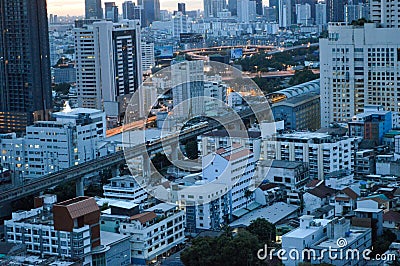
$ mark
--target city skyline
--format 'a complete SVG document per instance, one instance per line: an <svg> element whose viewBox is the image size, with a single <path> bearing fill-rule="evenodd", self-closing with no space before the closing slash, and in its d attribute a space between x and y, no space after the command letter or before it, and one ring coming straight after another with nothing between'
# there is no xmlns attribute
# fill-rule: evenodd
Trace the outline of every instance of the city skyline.
<svg viewBox="0 0 400 266"><path fill-rule="evenodd" d="M76 16L80 16L80 15L84 16L85 10L85 0L72 0L67 2L60 0L47 0L48 10L48 14L65 15ZM160 5L162 10L168 10L170 11L177 10L177 4L181 2L186 3L186 10L192 10L203 9L203 1L201 0L188 1L170 0L161 0ZM120 7L122 8L122 3L126 0L115 0L114 2ZM103 0L102 1L102 7L104 7L104 2L108 2Z"/></svg>

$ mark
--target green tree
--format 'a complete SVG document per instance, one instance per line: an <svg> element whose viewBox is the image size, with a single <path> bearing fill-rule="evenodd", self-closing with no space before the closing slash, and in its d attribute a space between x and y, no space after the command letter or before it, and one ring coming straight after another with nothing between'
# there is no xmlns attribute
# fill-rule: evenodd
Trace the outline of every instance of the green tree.
<svg viewBox="0 0 400 266"><path fill-rule="evenodd" d="M251 221L250 225L247 228L247 230L258 238L259 242L263 244L267 244L268 246L272 246L275 241L276 237L276 230L275 225L274 225L263 218L258 218L255 220Z"/></svg>
<svg viewBox="0 0 400 266"><path fill-rule="evenodd" d="M195 140L189 140L185 145L185 149L186 155L189 159L194 160L198 158L198 150L197 141Z"/></svg>
<svg viewBox="0 0 400 266"><path fill-rule="evenodd" d="M293 77L289 80L289 84L292 86L293 86L310 81L318 78L319 76L318 74L314 74L310 69L303 69L305 70L296 71Z"/></svg>
<svg viewBox="0 0 400 266"><path fill-rule="evenodd" d="M70 84L66 83L61 83L56 85L55 84L54 91L56 92L64 95L68 95L69 94L69 90L71 86Z"/></svg>

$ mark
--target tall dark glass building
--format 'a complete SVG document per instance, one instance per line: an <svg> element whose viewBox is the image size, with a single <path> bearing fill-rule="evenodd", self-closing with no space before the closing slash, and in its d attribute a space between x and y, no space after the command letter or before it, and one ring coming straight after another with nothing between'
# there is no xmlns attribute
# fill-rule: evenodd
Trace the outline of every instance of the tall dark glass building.
<svg viewBox="0 0 400 266"><path fill-rule="evenodd" d="M161 17L160 14L160 1L158 0L139 0L138 3L138 4L143 6L144 12L144 21L146 26L148 26L154 21L159 21Z"/></svg>
<svg viewBox="0 0 400 266"><path fill-rule="evenodd" d="M101 4L101 0L85 0L85 18L88 19L102 19L103 17L103 10Z"/></svg>
<svg viewBox="0 0 400 266"><path fill-rule="evenodd" d="M31 124L36 120L45 120L52 105L51 88L50 61L48 29L46 0L0 0L0 112L0 132L19 132L24 131L26 126Z"/></svg>

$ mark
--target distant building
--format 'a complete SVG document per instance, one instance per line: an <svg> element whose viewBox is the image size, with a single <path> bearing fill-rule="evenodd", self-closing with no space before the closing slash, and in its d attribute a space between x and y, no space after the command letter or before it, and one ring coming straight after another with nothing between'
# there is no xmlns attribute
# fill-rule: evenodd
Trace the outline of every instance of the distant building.
<svg viewBox="0 0 400 266"><path fill-rule="evenodd" d="M54 69L54 83L58 84L63 83L75 83L76 81L76 69L74 66L74 64L70 64L66 65L62 65L55 68Z"/></svg>
<svg viewBox="0 0 400 266"><path fill-rule="evenodd" d="M158 21L161 20L160 9L160 1L158 0L139 0L138 3L139 5L143 6L144 14L144 22L145 22L144 26L148 26L154 22L154 21Z"/></svg>
<svg viewBox="0 0 400 266"><path fill-rule="evenodd" d="M204 14L205 18L217 18L217 14L226 8L226 0L203 0L204 6Z"/></svg>
<svg viewBox="0 0 400 266"><path fill-rule="evenodd" d="M182 12L178 12L172 17L173 25L173 35L175 38L179 38L181 33L188 33L188 16L183 14Z"/></svg>
<svg viewBox="0 0 400 266"><path fill-rule="evenodd" d="M85 0L85 18L88 19L102 19L103 17L103 11L101 5L101 0Z"/></svg>
<svg viewBox="0 0 400 266"><path fill-rule="evenodd" d="M273 160L272 163L267 163L264 161L259 161L257 165L257 169L259 177L264 179L264 182L272 183L277 184L283 187L289 191L297 191L303 188L309 179L309 170L307 164L302 162L294 162L277 160Z"/></svg>
<svg viewBox="0 0 400 266"><path fill-rule="evenodd" d="M155 58L154 47L154 43L144 42L142 40L141 44L142 56L142 68L143 72L150 71L155 65Z"/></svg>
<svg viewBox="0 0 400 266"><path fill-rule="evenodd" d="M116 23L119 21L119 17L118 6L114 3L116 2L106 2L104 3L105 9L105 19Z"/></svg>

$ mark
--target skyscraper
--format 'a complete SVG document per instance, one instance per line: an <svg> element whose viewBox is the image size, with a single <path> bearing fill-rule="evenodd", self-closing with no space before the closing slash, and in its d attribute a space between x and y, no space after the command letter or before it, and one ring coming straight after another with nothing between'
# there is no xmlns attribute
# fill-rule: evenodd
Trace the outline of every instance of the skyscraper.
<svg viewBox="0 0 400 266"><path fill-rule="evenodd" d="M326 127L332 122L350 121L354 115L364 112L365 105L383 105L387 111L400 112L400 84L396 81L400 80L399 61L398 51L400 51L400 30L396 28L378 28L374 23L367 23L363 26L343 25L328 25L329 39L320 39L320 46L321 60L321 87L321 127Z"/></svg>
<svg viewBox="0 0 400 266"><path fill-rule="evenodd" d="M36 120L45 120L49 110L52 106L50 66L50 57L47 14L46 0L0 0L0 30L2 33L0 36L0 132L24 131L26 126L33 123Z"/></svg>
<svg viewBox="0 0 400 266"><path fill-rule="evenodd" d="M139 5L137 6L131 1L126 1L122 3L123 15L123 19L134 20L139 20L142 26L146 25L145 24L144 17L144 13L143 6Z"/></svg>
<svg viewBox="0 0 400 266"><path fill-rule="evenodd" d="M264 15L263 14L263 4L262 0L252 0L256 2L256 14L260 16Z"/></svg>
<svg viewBox="0 0 400 266"><path fill-rule="evenodd" d="M328 22L343 22L344 20L344 0L328 0L326 1L327 7L327 14Z"/></svg>
<svg viewBox="0 0 400 266"><path fill-rule="evenodd" d="M140 29L136 21L129 21L125 24L115 25L109 21L101 21L79 28L74 29L76 43L75 49L77 69L77 78L78 106L99 109L105 111L108 118L117 119L118 114L118 100L120 96L129 95L135 92L138 88L142 80L141 46L140 37Z"/></svg>
<svg viewBox="0 0 400 266"><path fill-rule="evenodd" d="M116 2L106 2L104 3L105 7L105 19L108 20L115 22L118 22L118 6L114 3Z"/></svg>
<svg viewBox="0 0 400 266"><path fill-rule="evenodd" d="M139 0L138 3L138 4L143 6L144 12L144 21L146 26L148 26L154 21L159 21L161 17L160 14L160 4L159 0Z"/></svg>
<svg viewBox="0 0 400 266"><path fill-rule="evenodd" d="M85 0L85 18L88 19L102 19L103 17L103 13L101 5L101 0Z"/></svg>
<svg viewBox="0 0 400 266"><path fill-rule="evenodd" d="M237 0L228 0L228 10L231 12L232 16L236 16L237 14Z"/></svg>
<svg viewBox="0 0 400 266"><path fill-rule="evenodd" d="M208 18L212 17L216 18L219 11L220 12L226 8L226 0L204 0L204 14L205 18Z"/></svg>
<svg viewBox="0 0 400 266"><path fill-rule="evenodd" d="M377 0L371 0L370 3L370 19L374 22L380 23L381 26L390 28L392 27L399 28L400 26L400 18L399 14L400 10L399 6L400 2L397 0L392 1L386 0L379 1Z"/></svg>
<svg viewBox="0 0 400 266"><path fill-rule="evenodd" d="M182 12L183 15L186 15L186 4L184 3L178 3L178 12Z"/></svg>

